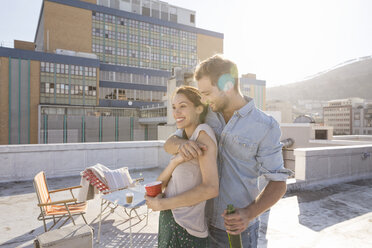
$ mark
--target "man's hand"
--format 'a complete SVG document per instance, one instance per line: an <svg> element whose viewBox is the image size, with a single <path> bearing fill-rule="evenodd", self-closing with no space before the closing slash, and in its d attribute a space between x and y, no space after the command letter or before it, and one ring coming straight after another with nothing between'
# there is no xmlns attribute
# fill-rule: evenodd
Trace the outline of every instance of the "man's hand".
<svg viewBox="0 0 372 248"><path fill-rule="evenodd" d="M224 224L227 232L230 234L236 235L241 233L246 230L249 224L254 218L251 218L248 214L248 213L247 209L235 208L235 213L231 214L227 214L227 213L226 209L222 215L224 219Z"/></svg>
<svg viewBox="0 0 372 248"><path fill-rule="evenodd" d="M184 158L182 157L180 153L178 153L178 154L171 158L171 161L178 165L183 162L185 162Z"/></svg>
<svg viewBox="0 0 372 248"><path fill-rule="evenodd" d="M152 197L145 195L146 205L151 209L154 211L159 211L164 210L161 204L162 199L163 195L162 194L158 194L156 197Z"/></svg>
<svg viewBox="0 0 372 248"><path fill-rule="evenodd" d="M180 145L178 150L179 154L183 157L184 161L188 161L194 159L203 154L204 153L202 152L207 150L207 146L203 144L193 141L190 140Z"/></svg>

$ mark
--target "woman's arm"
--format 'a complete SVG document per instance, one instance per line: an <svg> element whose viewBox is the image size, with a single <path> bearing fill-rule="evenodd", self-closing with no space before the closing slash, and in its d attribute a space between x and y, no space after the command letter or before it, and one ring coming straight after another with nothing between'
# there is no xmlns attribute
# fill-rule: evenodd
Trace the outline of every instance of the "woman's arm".
<svg viewBox="0 0 372 248"><path fill-rule="evenodd" d="M170 179L174 170L179 164L183 162L183 159L181 155L179 154L176 155L176 156L171 159L168 165L162 172L157 179L158 181L162 181L162 190L167 186Z"/></svg>
<svg viewBox="0 0 372 248"><path fill-rule="evenodd" d="M208 150L198 157L202 176L202 183L188 191L174 197L168 198L162 198L158 197L156 198L146 197L148 207L156 211L163 210L195 205L206 200L213 198L218 196L219 190L219 185L217 165L217 149L216 145L212 139L203 131L201 131L197 140L197 141L205 144L208 146Z"/></svg>

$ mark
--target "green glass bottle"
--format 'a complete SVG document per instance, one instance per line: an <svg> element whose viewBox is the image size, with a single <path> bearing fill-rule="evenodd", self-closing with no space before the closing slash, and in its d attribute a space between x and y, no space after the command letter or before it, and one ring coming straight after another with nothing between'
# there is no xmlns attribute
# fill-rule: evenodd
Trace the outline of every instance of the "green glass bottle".
<svg viewBox="0 0 372 248"><path fill-rule="evenodd" d="M229 242L230 246L230 248L243 248L241 236L241 234L235 235L233 235L228 233ZM228 204L227 207L227 214L230 214L235 213L235 209L233 205L232 204Z"/></svg>

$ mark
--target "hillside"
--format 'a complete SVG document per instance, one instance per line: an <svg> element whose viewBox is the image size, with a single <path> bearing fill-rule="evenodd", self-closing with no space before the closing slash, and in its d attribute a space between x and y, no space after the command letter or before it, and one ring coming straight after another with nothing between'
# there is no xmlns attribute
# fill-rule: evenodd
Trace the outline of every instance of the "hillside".
<svg viewBox="0 0 372 248"><path fill-rule="evenodd" d="M343 63L343 64L325 72L320 73L309 79L286 85L269 88L267 88L267 100L286 100L295 103L299 100L326 100L339 99L353 97L358 97L366 99L372 99L372 57L365 57Z"/></svg>

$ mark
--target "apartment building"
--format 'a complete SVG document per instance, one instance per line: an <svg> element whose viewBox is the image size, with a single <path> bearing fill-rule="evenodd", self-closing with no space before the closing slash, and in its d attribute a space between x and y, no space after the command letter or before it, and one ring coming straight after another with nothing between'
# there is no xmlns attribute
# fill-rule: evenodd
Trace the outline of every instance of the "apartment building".
<svg viewBox="0 0 372 248"><path fill-rule="evenodd" d="M256 75L251 73L246 73L248 74L243 74L239 80L240 80L240 89L243 95L244 95L248 96L254 99L257 108L261 110L266 110L266 81L256 79Z"/></svg>
<svg viewBox="0 0 372 248"><path fill-rule="evenodd" d="M334 135L351 135L353 128L353 109L360 105L364 103L364 100L359 98L351 98L349 99L342 99L329 101L327 106L323 108L324 125L333 127Z"/></svg>
<svg viewBox="0 0 372 248"><path fill-rule="evenodd" d="M372 102L365 102L364 104L360 104L355 108L353 108L352 120L353 124L352 130L353 130L352 134L355 135L372 135Z"/></svg>
<svg viewBox="0 0 372 248"><path fill-rule="evenodd" d="M216 53L223 53L223 33L197 28L195 22L195 12L159 1L150 0L43 0L39 20L34 42L15 41L14 48L0 47L0 144L92 142L157 139L157 125L166 122L166 108L162 102L167 90L166 85L174 67L185 68L193 68L198 62ZM160 115L151 122L146 117L155 115Z"/></svg>

